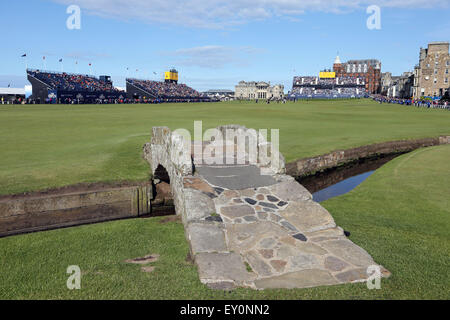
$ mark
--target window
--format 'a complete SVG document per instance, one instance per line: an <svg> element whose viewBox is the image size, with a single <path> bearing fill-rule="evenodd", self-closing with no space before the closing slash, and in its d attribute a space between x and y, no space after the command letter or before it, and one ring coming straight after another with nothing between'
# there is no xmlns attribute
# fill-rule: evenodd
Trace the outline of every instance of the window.
<svg viewBox="0 0 450 320"><path fill-rule="evenodd" d="M448 71L450 70L446 69L445 74L448 74L450 72Z"/></svg>
<svg viewBox="0 0 450 320"><path fill-rule="evenodd" d="M443 82L448 83L448 78L445 78L445 81Z"/></svg>
<svg viewBox="0 0 450 320"><path fill-rule="evenodd" d="M437 82L437 78L434 78L434 84L438 83Z"/></svg>
<svg viewBox="0 0 450 320"><path fill-rule="evenodd" d="M437 76L438 71L436 68L434 71L435 76L436 74Z"/></svg>

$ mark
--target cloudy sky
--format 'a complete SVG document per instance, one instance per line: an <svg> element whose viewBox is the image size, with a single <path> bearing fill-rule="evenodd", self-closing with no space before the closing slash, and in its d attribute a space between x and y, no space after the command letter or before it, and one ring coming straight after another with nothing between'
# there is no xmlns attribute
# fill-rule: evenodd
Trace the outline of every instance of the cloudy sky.
<svg viewBox="0 0 450 320"><path fill-rule="evenodd" d="M398 74L412 69L417 62L419 49L431 41L450 41L450 0L234 0L186 0L20 0L22 1L0 1L2 36L0 86L22 87L26 85L25 66L49 70L112 75L115 85L123 87L126 76L159 80L166 69L175 67L180 71L181 81L199 90L216 89L232 89L239 80L261 80L284 84L289 91L293 75L316 75L320 70L331 67L337 52L342 60L374 58L382 60L382 70ZM381 30L368 30L366 22L370 15L366 10L373 5L381 7ZM66 11L72 4L81 8L81 29L69 30L66 23L70 15ZM26 52L27 59L19 57Z"/></svg>

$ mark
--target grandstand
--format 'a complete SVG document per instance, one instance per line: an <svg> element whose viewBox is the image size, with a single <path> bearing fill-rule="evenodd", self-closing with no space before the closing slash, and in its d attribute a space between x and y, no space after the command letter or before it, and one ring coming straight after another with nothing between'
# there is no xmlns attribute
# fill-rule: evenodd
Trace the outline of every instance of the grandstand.
<svg viewBox="0 0 450 320"><path fill-rule="evenodd" d="M125 97L125 92L114 87L109 76L101 76L99 79L93 76L77 74L64 73L27 69L27 73L28 79L32 85L32 95L33 99L42 103L69 103L75 101L78 103L90 103L104 101L123 100Z"/></svg>
<svg viewBox="0 0 450 320"><path fill-rule="evenodd" d="M180 84L176 81L157 81L149 80L131 79L126 79L127 99L142 100L155 100L159 102L185 102L189 101L194 102L205 101L209 101L208 97L191 88L185 84Z"/></svg>
<svg viewBox="0 0 450 320"><path fill-rule="evenodd" d="M367 97L368 95L365 85L365 79L362 77L350 77L346 76L342 77L336 77L334 72L325 71L320 73L320 77L308 76L298 76L294 77L292 90L288 94L288 98L292 100L317 98L322 99L351 98L356 98Z"/></svg>

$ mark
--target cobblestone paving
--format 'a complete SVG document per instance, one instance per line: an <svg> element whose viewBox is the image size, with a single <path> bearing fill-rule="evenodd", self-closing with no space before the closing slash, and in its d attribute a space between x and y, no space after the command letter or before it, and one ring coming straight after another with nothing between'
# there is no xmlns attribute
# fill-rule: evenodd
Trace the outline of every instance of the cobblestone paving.
<svg viewBox="0 0 450 320"><path fill-rule="evenodd" d="M363 281L367 279L367 267L376 264L368 253L347 239L342 229L337 226L328 211L312 200L312 195L292 178L285 176L275 176L275 183L267 186L237 190L232 190L208 183L201 175L185 179L185 185L208 194L214 204L215 212L198 222L194 227L190 227L191 246L195 254L200 255L201 259L197 264L202 281L220 287L221 281L229 289L229 283L239 286L245 286L257 289L274 288L300 288ZM381 267L384 275L388 275L388 271Z"/></svg>

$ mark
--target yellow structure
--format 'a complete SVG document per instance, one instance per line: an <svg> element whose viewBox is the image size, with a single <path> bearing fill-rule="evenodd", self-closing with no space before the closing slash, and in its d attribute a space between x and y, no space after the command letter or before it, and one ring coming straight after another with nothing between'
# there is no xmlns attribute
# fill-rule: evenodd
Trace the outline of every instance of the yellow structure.
<svg viewBox="0 0 450 320"><path fill-rule="evenodd" d="M320 72L319 77L322 79L332 79L336 78L336 73L334 72Z"/></svg>
<svg viewBox="0 0 450 320"><path fill-rule="evenodd" d="M174 70L172 70L165 72L165 80L171 82L178 82L178 71L177 71L173 69Z"/></svg>

